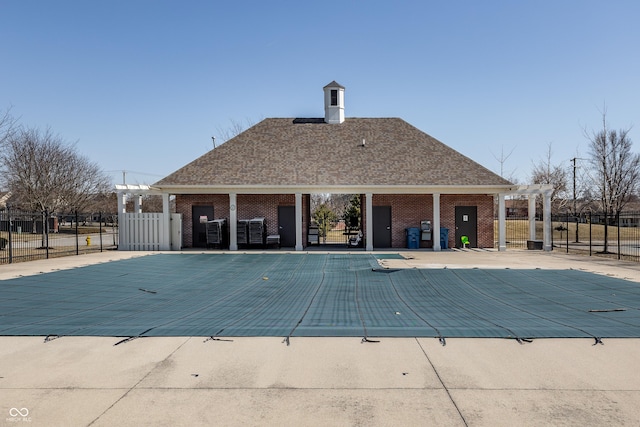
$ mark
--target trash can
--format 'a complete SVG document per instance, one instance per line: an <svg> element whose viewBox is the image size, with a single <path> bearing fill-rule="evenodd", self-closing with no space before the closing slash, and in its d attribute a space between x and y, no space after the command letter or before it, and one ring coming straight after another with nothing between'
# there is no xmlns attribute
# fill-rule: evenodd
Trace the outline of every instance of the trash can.
<svg viewBox="0 0 640 427"><path fill-rule="evenodd" d="M441 226L440 231L440 243L441 249L448 249L448 237L449 229Z"/></svg>
<svg viewBox="0 0 640 427"><path fill-rule="evenodd" d="M407 241L407 248L410 249L419 249L420 245L420 229L416 227L410 227L412 228L407 228L405 229Z"/></svg>

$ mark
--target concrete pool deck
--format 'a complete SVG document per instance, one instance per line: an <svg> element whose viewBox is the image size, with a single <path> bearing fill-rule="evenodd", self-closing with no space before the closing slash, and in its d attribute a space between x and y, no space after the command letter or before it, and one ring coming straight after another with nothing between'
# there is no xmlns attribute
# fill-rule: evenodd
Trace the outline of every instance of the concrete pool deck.
<svg viewBox="0 0 640 427"><path fill-rule="evenodd" d="M175 425L367 425L450 425L454 426L539 425L637 425L640 418L640 339L604 339L602 345L595 345L592 339L538 339L523 345L513 340L464 338L448 339L445 347L433 338L385 338L375 343L353 338L294 338L288 347L279 337L225 338L217 342L199 337L140 338L115 346L120 339L108 337L63 337L44 343L44 337L0 337L0 425L46 426ZM640 265L596 258L531 251L472 251L400 252L410 259L388 259L381 262L389 268L510 268L575 269L640 282ZM0 266L0 280L143 255L129 252L104 253Z"/></svg>

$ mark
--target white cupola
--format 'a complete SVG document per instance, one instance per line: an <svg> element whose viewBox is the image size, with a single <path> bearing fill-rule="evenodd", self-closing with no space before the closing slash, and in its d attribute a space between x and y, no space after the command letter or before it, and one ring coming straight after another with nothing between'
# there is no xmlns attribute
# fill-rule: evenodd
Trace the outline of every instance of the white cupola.
<svg viewBox="0 0 640 427"><path fill-rule="evenodd" d="M324 121L329 124L340 124L345 121L344 112L344 90L346 89L335 81L333 81L323 88L324 94L325 116Z"/></svg>

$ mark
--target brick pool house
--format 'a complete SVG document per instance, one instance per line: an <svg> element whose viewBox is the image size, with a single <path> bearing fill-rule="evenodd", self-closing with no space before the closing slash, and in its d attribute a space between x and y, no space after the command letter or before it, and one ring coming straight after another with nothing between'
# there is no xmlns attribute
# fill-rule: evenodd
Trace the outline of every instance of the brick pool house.
<svg viewBox="0 0 640 427"><path fill-rule="evenodd" d="M164 214L168 217L168 197L174 195L176 211L180 216L180 245L162 243L160 249L207 246L204 220L227 219L228 249L238 250L238 221L263 217L267 236L278 236L281 247L302 250L310 244L309 230L311 223L310 194L355 194L361 197L362 248L369 250L407 247L407 229L420 227L424 220L430 222L431 232L419 239L418 247L437 251L449 247L460 247L460 235L468 236L471 247L494 248L494 205L497 199L499 206L499 249L504 249L504 195L517 193L533 195L543 194L547 203L549 189L544 186L517 186L399 118L345 118L344 87L334 81L324 87L324 118L267 118L157 182L150 187L118 186L120 208L123 215L124 194L161 193L164 199ZM169 219L163 218L159 227L168 235ZM548 224L545 220L545 249L551 250L546 241Z"/></svg>

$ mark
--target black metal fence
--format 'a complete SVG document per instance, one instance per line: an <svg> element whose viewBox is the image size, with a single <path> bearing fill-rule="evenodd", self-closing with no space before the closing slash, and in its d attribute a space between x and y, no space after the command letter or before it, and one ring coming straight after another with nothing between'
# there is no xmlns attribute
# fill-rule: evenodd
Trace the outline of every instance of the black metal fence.
<svg viewBox="0 0 640 427"><path fill-rule="evenodd" d="M76 212L66 215L52 215L45 212L30 212L18 211L8 208L0 212L0 264L3 264L82 254L117 249L118 241L118 232L117 215L113 214L93 213L80 213Z"/></svg>
<svg viewBox="0 0 640 427"><path fill-rule="evenodd" d="M640 212L624 212L612 217L605 217L603 213L587 212L579 215L566 214L552 215L552 242L554 250L583 254L591 256L601 256L631 261L640 262ZM527 217L506 217L506 236L507 248L517 248L528 249L529 233L529 222ZM536 219L535 225L536 233L536 240L543 240L543 223L542 219ZM498 236L498 225L496 219L495 230L495 240L497 246ZM607 222L606 233L606 248L605 245L605 222Z"/></svg>

